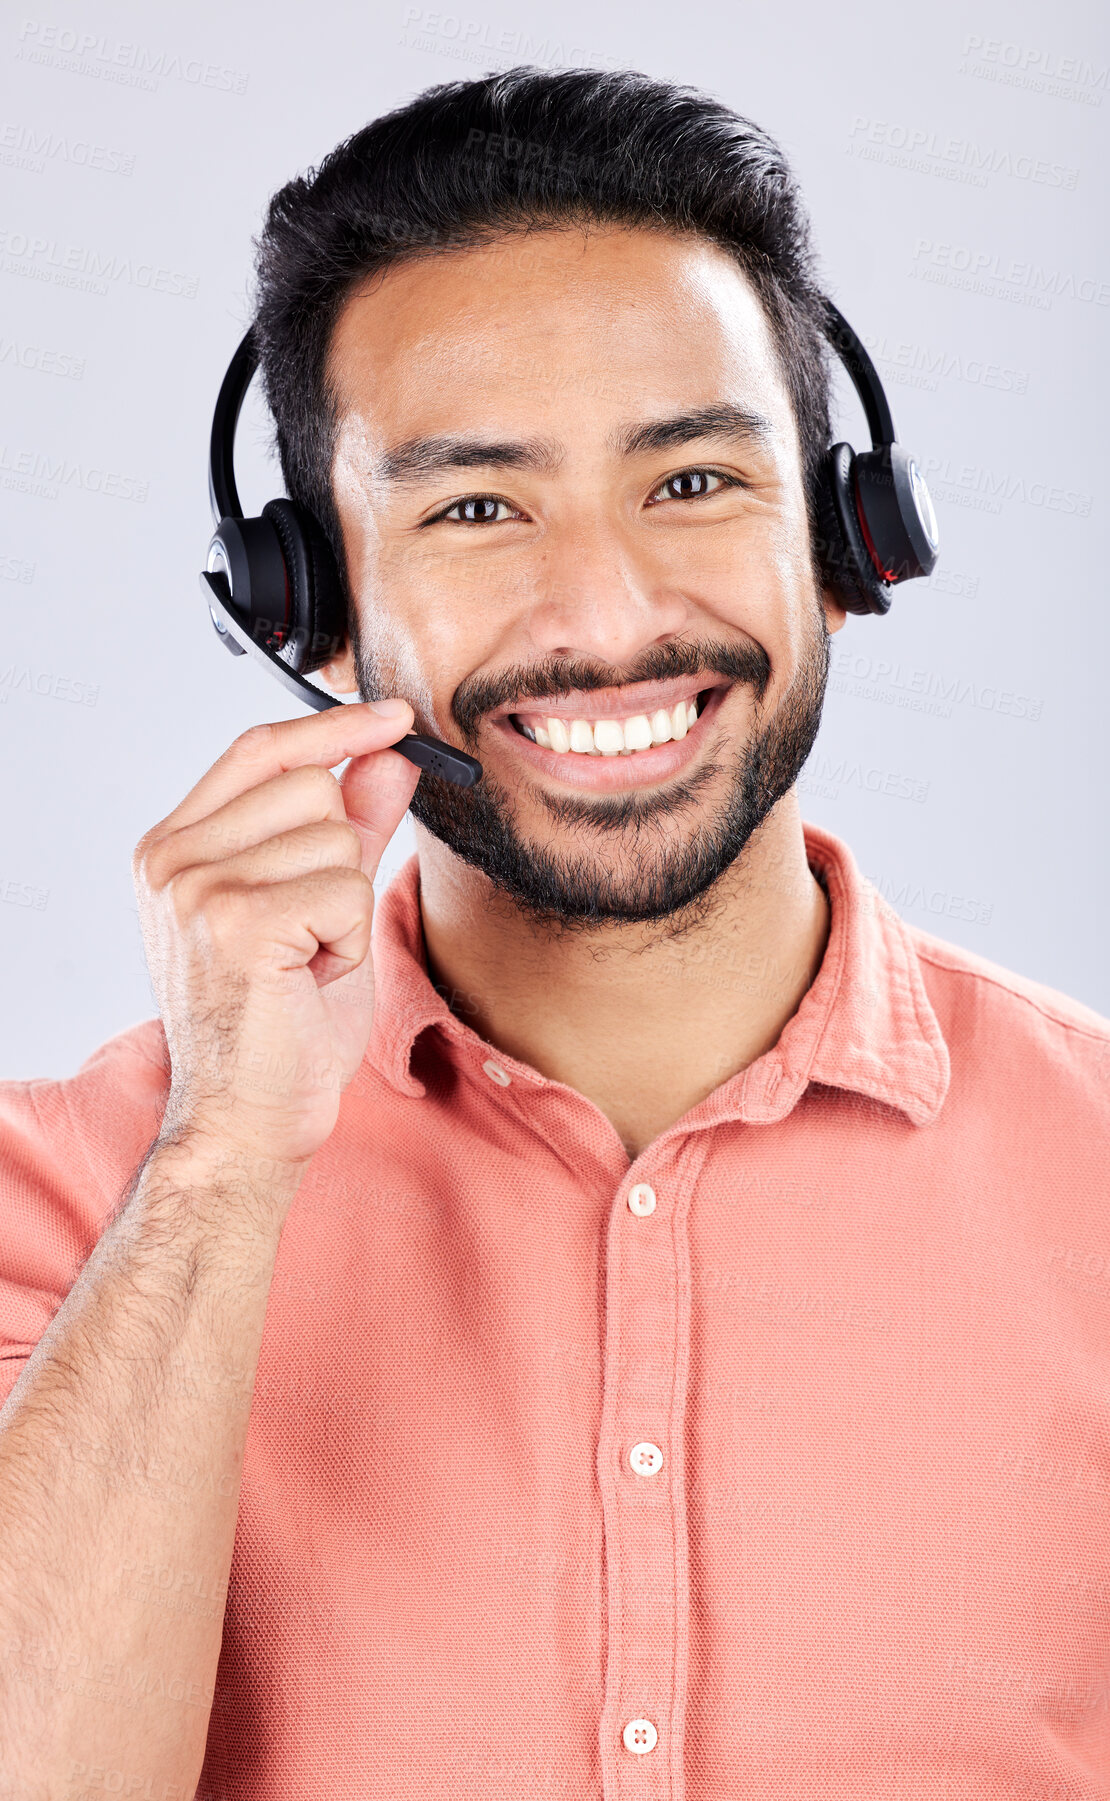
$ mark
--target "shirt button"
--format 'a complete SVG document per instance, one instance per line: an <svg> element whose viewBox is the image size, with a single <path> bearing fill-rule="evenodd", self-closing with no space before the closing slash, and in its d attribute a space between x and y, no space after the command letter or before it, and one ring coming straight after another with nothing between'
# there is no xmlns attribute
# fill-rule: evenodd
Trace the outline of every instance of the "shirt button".
<svg viewBox="0 0 1110 1801"><path fill-rule="evenodd" d="M653 1475L662 1467L663 1455L659 1447L649 1441L642 1441L634 1446L629 1454L629 1463L633 1470L639 1475Z"/></svg>
<svg viewBox="0 0 1110 1801"><path fill-rule="evenodd" d="M503 1087L507 1087L512 1079L509 1074L492 1060L486 1060L481 1067L491 1080Z"/></svg>
<svg viewBox="0 0 1110 1801"><path fill-rule="evenodd" d="M642 1217L650 1215L656 1207L656 1196L652 1187L644 1182L630 1188L627 1199L629 1209L636 1215Z"/></svg>
<svg viewBox="0 0 1110 1801"><path fill-rule="evenodd" d="M623 1742L628 1750L640 1754L652 1751L657 1743L658 1735L656 1728L652 1722L643 1717L629 1721L623 1732Z"/></svg>

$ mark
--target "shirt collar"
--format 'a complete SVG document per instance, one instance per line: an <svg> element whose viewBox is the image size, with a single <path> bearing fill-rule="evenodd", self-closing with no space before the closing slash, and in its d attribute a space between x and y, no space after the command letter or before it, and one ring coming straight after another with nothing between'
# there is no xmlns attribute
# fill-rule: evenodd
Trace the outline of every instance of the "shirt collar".
<svg viewBox="0 0 1110 1801"><path fill-rule="evenodd" d="M771 1123L787 1116L810 1081L848 1090L902 1110L915 1125L929 1124L940 1111L950 1082L950 1057L926 990L910 931L867 877L863 876L848 845L829 831L803 821L807 860L828 893L831 917L829 937L819 972L774 1046L740 1073L726 1080L685 1117L690 1128L737 1118L748 1123ZM376 904L374 929L375 1021L366 1060L402 1095L423 1096L426 1086L410 1073L415 1038L429 1027L439 1028L451 1053L478 1068L491 1054L514 1079L544 1087L559 1087L530 1066L497 1050L460 1019L433 985L428 974L419 903L419 862L415 852L396 874Z"/></svg>

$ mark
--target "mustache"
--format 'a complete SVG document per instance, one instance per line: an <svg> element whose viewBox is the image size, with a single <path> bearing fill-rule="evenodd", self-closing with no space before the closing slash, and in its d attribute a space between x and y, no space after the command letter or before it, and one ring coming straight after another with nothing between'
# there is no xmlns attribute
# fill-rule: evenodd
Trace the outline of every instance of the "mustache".
<svg viewBox="0 0 1110 1801"><path fill-rule="evenodd" d="M452 718L465 740L473 741L483 716L515 700L523 706L528 701L685 676L722 675L730 681L746 683L753 688L757 702L761 701L771 678L771 665L765 650L751 639L742 643L697 645L677 642L651 648L632 667L622 670L585 661L551 658L531 666L510 667L494 677L477 677L460 685L451 703Z"/></svg>

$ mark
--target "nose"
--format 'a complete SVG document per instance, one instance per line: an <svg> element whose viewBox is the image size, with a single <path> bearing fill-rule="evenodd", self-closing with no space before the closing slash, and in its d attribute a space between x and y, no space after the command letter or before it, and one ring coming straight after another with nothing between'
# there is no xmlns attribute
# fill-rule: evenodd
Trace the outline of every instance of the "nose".
<svg viewBox="0 0 1110 1801"><path fill-rule="evenodd" d="M632 546L611 519L588 524L578 520L573 531L547 541L543 565L537 573L534 602L527 625L538 655L586 659L618 669L633 665L638 655L653 644L677 635L690 620L690 601L645 545Z"/></svg>

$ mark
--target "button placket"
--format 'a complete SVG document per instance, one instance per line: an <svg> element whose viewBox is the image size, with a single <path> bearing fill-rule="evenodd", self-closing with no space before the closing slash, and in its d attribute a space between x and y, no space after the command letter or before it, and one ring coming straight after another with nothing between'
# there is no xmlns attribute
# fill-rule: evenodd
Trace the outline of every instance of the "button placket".
<svg viewBox="0 0 1110 1801"><path fill-rule="evenodd" d="M682 1437L689 1327L688 1280L676 1249L673 1209L651 1183L632 1183L610 1220L604 1405L599 1455L609 1579L609 1658L601 1733L604 1801L683 1801L681 1743L680 1713L684 1700L688 1597L687 1554L681 1460L671 1449Z"/></svg>

